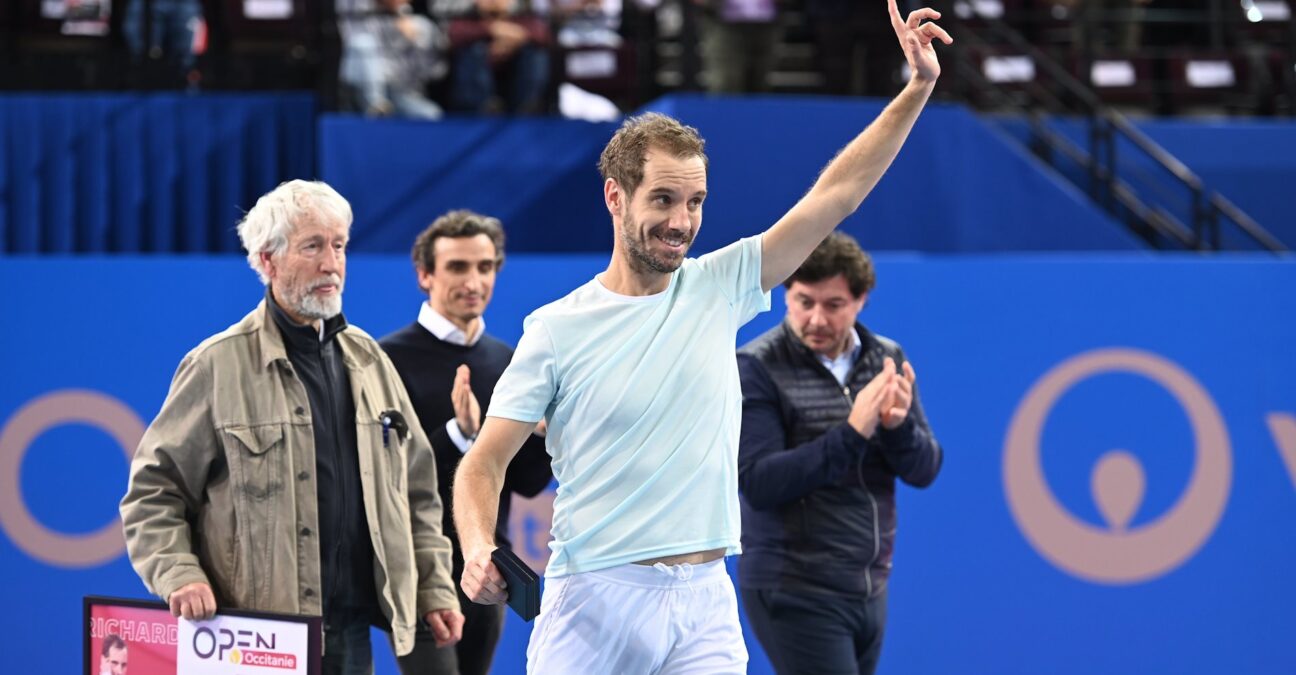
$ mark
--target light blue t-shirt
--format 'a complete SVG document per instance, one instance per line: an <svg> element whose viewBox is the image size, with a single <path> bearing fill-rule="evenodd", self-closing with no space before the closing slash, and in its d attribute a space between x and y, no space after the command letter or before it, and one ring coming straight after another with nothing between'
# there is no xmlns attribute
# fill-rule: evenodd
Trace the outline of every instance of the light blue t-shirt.
<svg viewBox="0 0 1296 675"><path fill-rule="evenodd" d="M741 394L735 356L736 330L770 305L770 295L761 289L761 238L755 235L697 259L686 259L662 293L641 297L613 294L597 278L528 316L513 360L494 388L488 416L527 422L548 419L547 446L559 485L554 506L549 577L587 572L645 559L720 548L731 554L740 552L740 517L737 492L737 454L741 413Z"/></svg>

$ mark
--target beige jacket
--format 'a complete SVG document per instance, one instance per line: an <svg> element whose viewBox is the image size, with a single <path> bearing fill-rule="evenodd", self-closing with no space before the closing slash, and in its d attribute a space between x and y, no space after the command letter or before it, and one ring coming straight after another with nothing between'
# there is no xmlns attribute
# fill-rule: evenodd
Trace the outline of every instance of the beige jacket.
<svg viewBox="0 0 1296 675"><path fill-rule="evenodd" d="M181 361L161 411L145 433L131 465L128 490L120 506L130 560L148 588L165 600L176 589L195 581L211 584L219 606L315 616L322 614L318 528L332 525L318 522L314 445L310 406L304 385L295 377L281 335L264 302L234 326L204 341ZM433 609L459 608L450 576L452 547L441 531L442 516L432 451L398 375L376 341L352 325L336 336L350 379L354 398L363 499L375 557L375 581L381 610L390 622L397 655L411 651L417 619ZM403 437L392 428L385 442L380 413L399 409L410 429Z"/></svg>

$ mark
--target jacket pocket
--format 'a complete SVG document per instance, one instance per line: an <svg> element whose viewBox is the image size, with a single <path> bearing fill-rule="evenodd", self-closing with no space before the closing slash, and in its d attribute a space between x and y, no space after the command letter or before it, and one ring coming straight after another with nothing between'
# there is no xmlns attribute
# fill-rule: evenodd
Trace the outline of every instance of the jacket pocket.
<svg viewBox="0 0 1296 675"><path fill-rule="evenodd" d="M251 427L229 427L224 431L238 443L231 444L231 463L238 463L240 470L240 486L243 496L254 501L265 501L284 489L282 452L270 452L283 444L284 433L282 426L276 423Z"/></svg>
<svg viewBox="0 0 1296 675"><path fill-rule="evenodd" d="M389 486L403 502L406 488L406 469L407 455L412 445L411 441L414 430L410 427L418 422L403 415L398 401L389 400L383 393L368 389L362 391L357 407L357 431L361 453L368 451L374 466L375 476L381 480L375 484ZM382 422L386 412L396 413L387 423Z"/></svg>
<svg viewBox="0 0 1296 675"><path fill-rule="evenodd" d="M395 428L382 424L381 421L366 421L357 425L357 438L361 445L360 452L369 452L377 480L376 485L381 486L385 485L403 496L405 488L405 446L409 441L410 432L401 433Z"/></svg>
<svg viewBox="0 0 1296 675"><path fill-rule="evenodd" d="M242 534L235 546L235 580L232 591L239 606L263 606L270 595L269 580L273 578L293 578L275 575L295 574L296 559L284 560L273 554L276 539L283 535L283 519L293 519L295 514L291 491L293 487L283 425L273 423L253 426L231 426L223 429L223 440L233 482L231 498L236 517L235 527Z"/></svg>

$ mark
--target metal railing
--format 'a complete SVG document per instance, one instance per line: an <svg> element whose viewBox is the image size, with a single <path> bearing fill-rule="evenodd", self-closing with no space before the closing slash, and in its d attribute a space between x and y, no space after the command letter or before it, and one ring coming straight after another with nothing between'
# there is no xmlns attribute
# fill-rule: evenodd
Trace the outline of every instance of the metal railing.
<svg viewBox="0 0 1296 675"><path fill-rule="evenodd" d="M981 30L966 23L957 27L961 48L954 50L956 70L966 84L964 95L975 104L1002 110L1025 111L1030 137L1027 143L1031 150L1084 190L1094 201L1153 247L1166 249L1223 250L1222 227L1229 227L1247 242L1268 251L1281 252L1289 249L1246 213L1223 196L1209 189L1195 173L1136 127L1122 112L1104 104L1096 93L1055 60L999 18L980 18ZM1003 48L1030 59L1034 69L1033 76L1009 86L985 76L972 52L988 53ZM1154 198L1165 197L1165 181L1160 181L1160 196L1154 180L1137 190L1138 170L1120 169L1121 153L1133 154L1133 161L1159 169L1169 180L1169 185L1187 195L1185 220ZM1057 116L1075 116L1085 122L1086 148L1051 127Z"/></svg>

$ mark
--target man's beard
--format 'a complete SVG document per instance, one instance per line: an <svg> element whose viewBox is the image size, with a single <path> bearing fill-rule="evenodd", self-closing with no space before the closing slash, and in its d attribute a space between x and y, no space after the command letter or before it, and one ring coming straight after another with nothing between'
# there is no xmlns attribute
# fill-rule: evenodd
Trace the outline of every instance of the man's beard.
<svg viewBox="0 0 1296 675"><path fill-rule="evenodd" d="M679 268L687 254L694 237L687 232L682 234L684 241L684 249L678 258L655 255L649 248L650 242L640 240L636 233L640 229L630 216L623 219L621 237L628 253L631 269L640 274L651 272L663 274L671 274ZM648 232L647 239L653 239L670 229L664 225L658 225Z"/></svg>
<svg viewBox="0 0 1296 675"><path fill-rule="evenodd" d="M339 275L330 275L327 277L315 280L303 288L300 293L295 285L289 287L285 300L291 310L298 315L305 318L326 320L334 317L341 313L342 307L342 299L343 283ZM315 295L312 291L321 286L330 284L337 286L337 292L323 297Z"/></svg>

